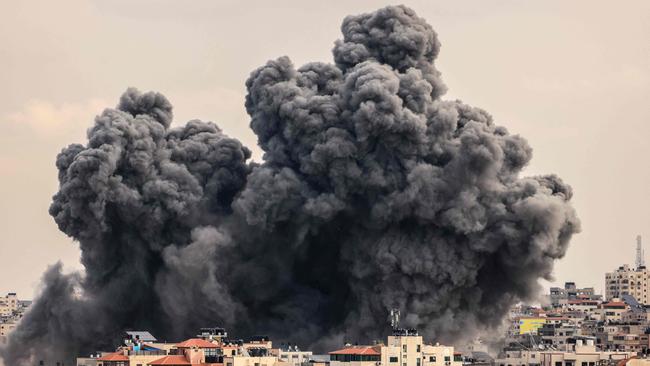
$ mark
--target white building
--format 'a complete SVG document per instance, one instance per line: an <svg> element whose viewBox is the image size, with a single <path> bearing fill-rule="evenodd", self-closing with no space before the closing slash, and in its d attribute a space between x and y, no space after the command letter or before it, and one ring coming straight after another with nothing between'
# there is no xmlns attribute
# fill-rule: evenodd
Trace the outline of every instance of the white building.
<svg viewBox="0 0 650 366"><path fill-rule="evenodd" d="M277 349L277 356L280 361L286 362L294 366L300 366L302 363L307 362L311 359L312 353L311 351L302 351L296 346L286 345L288 346L282 346Z"/></svg>

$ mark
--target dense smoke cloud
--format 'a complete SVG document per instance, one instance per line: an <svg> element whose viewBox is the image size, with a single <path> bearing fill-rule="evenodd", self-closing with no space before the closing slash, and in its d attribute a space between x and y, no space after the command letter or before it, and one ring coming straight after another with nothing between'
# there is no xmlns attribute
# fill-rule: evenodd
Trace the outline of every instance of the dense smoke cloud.
<svg viewBox="0 0 650 366"><path fill-rule="evenodd" d="M247 81L246 107L265 158L261 164L249 162L251 152L212 123L194 120L181 127L171 128L172 106L161 94L128 89L115 109L105 109L88 132L87 145L70 145L57 156L60 186L49 211L62 231L79 242L85 274L63 274L56 265L43 276L44 291L1 352L9 366L34 358L68 359L78 353L110 348L122 329L146 328L159 337L171 340L194 335L199 326L224 325L234 334L266 333L277 339L324 347L345 340L367 340L384 337L390 308L402 309L404 326L416 327L427 337L448 342L497 325L513 302L536 296L538 278L550 278L554 260L562 257L579 222L570 203L572 189L555 176L520 178L519 173L530 160L533 152L524 139L495 124L487 112L456 101L440 100L446 89L433 62L441 48L435 31L411 10L400 5L344 19L341 39L333 49L335 64L313 63L297 68L284 56L253 71Z"/></svg>

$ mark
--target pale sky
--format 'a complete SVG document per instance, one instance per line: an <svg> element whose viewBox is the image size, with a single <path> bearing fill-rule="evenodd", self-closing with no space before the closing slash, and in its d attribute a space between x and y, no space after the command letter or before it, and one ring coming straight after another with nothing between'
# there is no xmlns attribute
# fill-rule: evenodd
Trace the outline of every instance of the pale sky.
<svg viewBox="0 0 650 366"><path fill-rule="evenodd" d="M84 142L85 130L104 107L113 107L124 90L130 86L164 93L175 107L175 125L194 118L214 121L231 136L239 138L261 158L243 106L245 92L244 83L250 71L273 58L288 54L297 66L310 61L332 61L331 49L344 16L373 10L393 3L381 1L214 1L128 0L41 2L0 0L0 232L0 292L17 291L22 298L30 298L38 291L39 277L47 266L61 260L69 270L80 269L78 246L58 230L47 209L57 188L55 156L67 143ZM557 262L555 274L558 284L572 279L580 286L593 286L602 292L605 272L625 263L633 264L636 235L642 234L650 254L650 1L586 1L542 0L538 1L433 0L404 2L435 27L443 46L437 64L449 89L446 98L457 98L491 112L497 123L527 138L535 153L526 175L556 173L574 187L574 204L582 223L582 233L575 236L565 258Z"/></svg>

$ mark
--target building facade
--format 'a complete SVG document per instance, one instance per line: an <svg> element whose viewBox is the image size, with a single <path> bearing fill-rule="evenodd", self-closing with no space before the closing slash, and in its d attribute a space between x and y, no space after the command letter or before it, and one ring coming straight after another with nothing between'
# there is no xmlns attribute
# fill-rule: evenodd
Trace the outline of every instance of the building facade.
<svg viewBox="0 0 650 366"><path fill-rule="evenodd" d="M625 264L614 271L605 274L605 294L608 301L617 298L621 298L625 295L632 295L639 303L646 304L650 304L650 298L648 294L648 285L650 282L650 273L646 267L632 268Z"/></svg>

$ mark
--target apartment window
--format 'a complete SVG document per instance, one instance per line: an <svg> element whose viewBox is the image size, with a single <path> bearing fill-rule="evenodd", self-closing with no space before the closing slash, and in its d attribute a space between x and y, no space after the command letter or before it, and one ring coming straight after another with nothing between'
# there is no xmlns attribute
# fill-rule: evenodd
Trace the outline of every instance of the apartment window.
<svg viewBox="0 0 650 366"><path fill-rule="evenodd" d="M397 363L398 361L398 357L390 357L389 360L390 363Z"/></svg>
<svg viewBox="0 0 650 366"><path fill-rule="evenodd" d="M403 352L407 352L407 345L403 345L403 346L402 349L403 347Z"/></svg>
<svg viewBox="0 0 650 366"><path fill-rule="evenodd" d="M403 366L407 366L407 363L404 362L402 365Z"/></svg>
<svg viewBox="0 0 650 366"><path fill-rule="evenodd" d="M416 352L419 352L417 353L421 352L421 346L418 344L416 347Z"/></svg>
<svg viewBox="0 0 650 366"><path fill-rule="evenodd" d="M559 362L555 362L555 366L562 366L562 362L558 361Z"/></svg>
<svg viewBox="0 0 650 366"><path fill-rule="evenodd" d="M581 365L584 366L588 366L588 363L586 362L581 362Z"/></svg>
<svg viewBox="0 0 650 366"><path fill-rule="evenodd" d="M449 362L450 360L450 356L445 356L444 359L445 362Z"/></svg>
<svg viewBox="0 0 650 366"><path fill-rule="evenodd" d="M436 362L436 356L430 356L429 359L430 362Z"/></svg>
<svg viewBox="0 0 650 366"><path fill-rule="evenodd" d="M416 359L416 366L420 366L421 365L421 361L419 357L417 358Z"/></svg>

